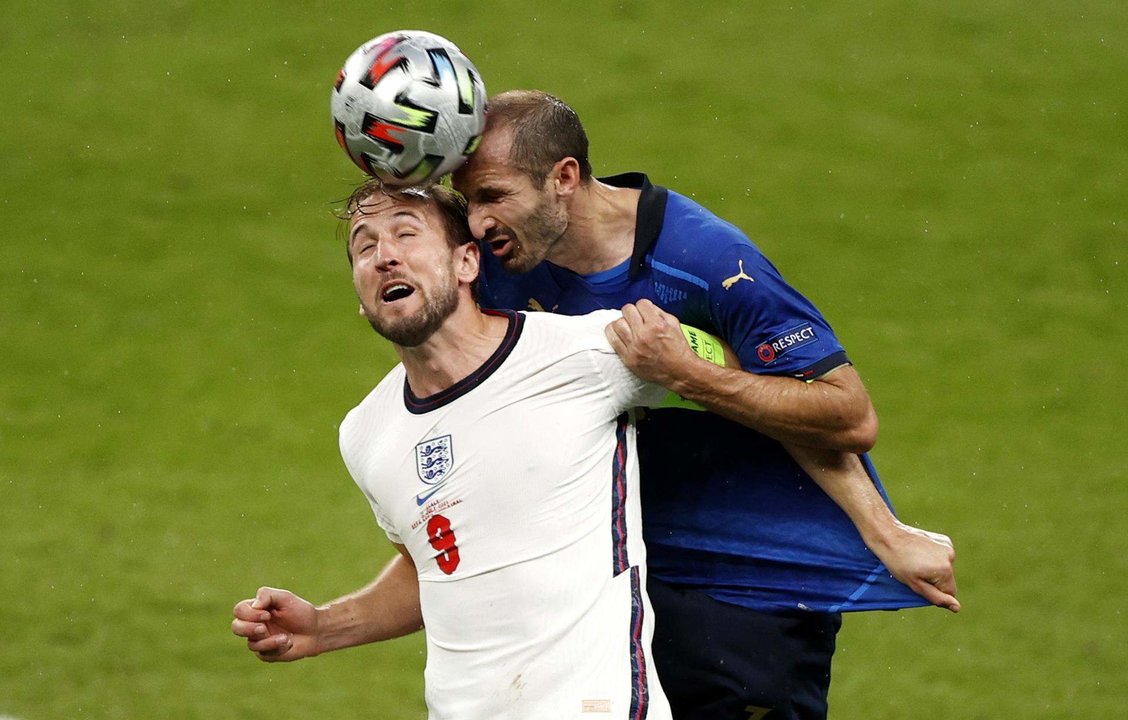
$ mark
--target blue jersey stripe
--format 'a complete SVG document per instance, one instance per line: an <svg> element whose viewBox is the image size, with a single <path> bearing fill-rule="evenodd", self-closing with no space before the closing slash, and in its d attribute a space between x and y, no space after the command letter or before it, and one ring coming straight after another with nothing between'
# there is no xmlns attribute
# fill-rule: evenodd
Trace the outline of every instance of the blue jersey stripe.
<svg viewBox="0 0 1128 720"><path fill-rule="evenodd" d="M689 282L707 291L709 290L709 284L704 280L696 276L663 263L648 257L647 261L654 269L676 278Z"/></svg>
<svg viewBox="0 0 1128 720"><path fill-rule="evenodd" d="M874 569L863 583L849 596L847 600L838 605L832 605L827 612L836 612L849 611L856 600L862 596L876 581L882 573L887 571L884 565L880 565Z"/></svg>

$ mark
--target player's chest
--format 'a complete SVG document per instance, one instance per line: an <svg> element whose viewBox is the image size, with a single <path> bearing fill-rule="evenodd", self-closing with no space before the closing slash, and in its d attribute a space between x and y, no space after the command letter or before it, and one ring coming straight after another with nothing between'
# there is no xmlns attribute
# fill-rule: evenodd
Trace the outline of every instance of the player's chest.
<svg viewBox="0 0 1128 720"><path fill-rule="evenodd" d="M467 396L447 407L419 415L403 413L385 426L377 436L369 438L363 475L364 488L401 530L426 520L424 510L470 503L484 513L503 516L521 511L526 506L554 502L554 496L567 491L575 476L574 466L606 442L609 417L600 393L589 383L562 378L551 383L554 373L544 373L543 384L535 378L509 384L501 382L503 393L480 397Z"/></svg>
<svg viewBox="0 0 1128 720"><path fill-rule="evenodd" d="M400 451L380 453L395 461L370 469L365 480L366 489L409 550L423 574L454 579L480 572L526 557L568 533L582 532L598 519L598 512L588 510L608 485L613 450L601 425L578 421L544 408L541 412L508 414L503 408L470 424L462 418L445 418L415 432L399 432L385 440Z"/></svg>

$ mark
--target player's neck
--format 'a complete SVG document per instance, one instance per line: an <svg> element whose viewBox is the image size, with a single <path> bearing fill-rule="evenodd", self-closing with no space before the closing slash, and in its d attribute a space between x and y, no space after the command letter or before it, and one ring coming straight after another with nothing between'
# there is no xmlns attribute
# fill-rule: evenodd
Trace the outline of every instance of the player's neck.
<svg viewBox="0 0 1128 720"><path fill-rule="evenodd" d="M508 325L508 318L483 314L474 303L462 302L459 307L431 337L419 346L408 348L395 346L406 371L408 385L417 397L429 397L450 387L472 374L496 351L505 335Z"/></svg>
<svg viewBox="0 0 1128 720"><path fill-rule="evenodd" d="M639 194L637 189L612 187L593 179L590 183L580 188L569 203L569 225L563 236L553 245L547 259L557 265L584 275L604 271L615 267L631 257L633 251Z"/></svg>

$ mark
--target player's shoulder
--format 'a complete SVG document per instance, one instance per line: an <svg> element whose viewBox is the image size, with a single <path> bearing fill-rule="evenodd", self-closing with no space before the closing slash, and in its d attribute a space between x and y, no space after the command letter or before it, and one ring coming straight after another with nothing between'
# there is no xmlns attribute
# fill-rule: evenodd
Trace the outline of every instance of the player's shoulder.
<svg viewBox="0 0 1128 720"><path fill-rule="evenodd" d="M605 333L605 327L622 315L620 310L601 309L586 314L573 316L544 312L524 312L525 321L521 341L534 352L560 356L570 355L587 351L604 352L613 352Z"/></svg>
<svg viewBox="0 0 1128 720"><path fill-rule="evenodd" d="M618 309L600 309L581 315L567 315L545 312L524 312L527 331L564 338L573 338L581 340L593 335L602 335L603 328L623 314Z"/></svg>
<svg viewBox="0 0 1128 720"><path fill-rule="evenodd" d="M703 273L710 275L712 270L732 263L735 258L758 264L767 261L762 252L742 229L731 222L720 217L696 201L673 191L669 191L669 199L661 233L654 249L654 260L660 264L696 274Z"/></svg>
<svg viewBox="0 0 1128 720"><path fill-rule="evenodd" d="M741 229L716 215L695 201L670 190L665 217L659 236L644 261L653 279L658 297L669 304L680 298L699 298L704 295L730 303L736 294L755 297L762 289L755 279L775 274L773 265ZM740 293L727 292L740 284Z"/></svg>
<svg viewBox="0 0 1128 720"><path fill-rule="evenodd" d="M347 413L340 426L339 432L342 439L352 434L370 432L382 422L387 422L390 416L389 409L396 407L397 402L401 408L405 378L405 372L402 364L397 364L385 376L360 402Z"/></svg>
<svg viewBox="0 0 1128 720"><path fill-rule="evenodd" d="M683 241L697 245L703 242L712 244L745 243L751 244L750 239L744 231L733 223L721 217L695 200L671 190L669 196L664 221L664 231L668 229L674 230Z"/></svg>

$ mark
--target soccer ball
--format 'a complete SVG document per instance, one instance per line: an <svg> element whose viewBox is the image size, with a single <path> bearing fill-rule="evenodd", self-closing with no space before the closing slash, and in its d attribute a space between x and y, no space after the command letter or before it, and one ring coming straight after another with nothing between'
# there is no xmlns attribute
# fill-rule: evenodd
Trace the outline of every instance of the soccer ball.
<svg viewBox="0 0 1128 720"><path fill-rule="evenodd" d="M424 31L405 30L382 34L353 51L338 74L331 97L331 109L337 140L348 156L361 170L391 185L402 186L430 182L456 169L477 147L485 125L485 86L475 66L454 44L440 36Z"/></svg>

